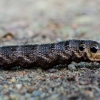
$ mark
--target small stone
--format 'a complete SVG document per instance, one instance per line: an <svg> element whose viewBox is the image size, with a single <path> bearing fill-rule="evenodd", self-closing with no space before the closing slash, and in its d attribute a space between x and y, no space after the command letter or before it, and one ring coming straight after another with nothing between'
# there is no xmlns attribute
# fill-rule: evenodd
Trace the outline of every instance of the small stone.
<svg viewBox="0 0 100 100"><path fill-rule="evenodd" d="M75 77L73 76L68 76L67 79L69 81L75 81Z"/></svg>
<svg viewBox="0 0 100 100"><path fill-rule="evenodd" d="M76 70L76 69L75 65L71 64L69 64L68 67L68 69L72 71L75 70Z"/></svg>
<svg viewBox="0 0 100 100"><path fill-rule="evenodd" d="M1 83L2 85L7 84L7 81L2 81Z"/></svg>
<svg viewBox="0 0 100 100"><path fill-rule="evenodd" d="M32 93L33 92L33 88L30 86L26 84L23 84L23 87L25 87L28 93Z"/></svg>
<svg viewBox="0 0 100 100"><path fill-rule="evenodd" d="M39 76L39 79L43 81L47 80L44 78L45 77Z"/></svg>
<svg viewBox="0 0 100 100"><path fill-rule="evenodd" d="M52 68L53 69L49 69L48 72L52 73L57 72L57 70Z"/></svg>
<svg viewBox="0 0 100 100"><path fill-rule="evenodd" d="M16 84L16 88L19 89L21 89L22 85L23 84Z"/></svg>
<svg viewBox="0 0 100 100"><path fill-rule="evenodd" d="M7 89L9 86L5 84L3 86L4 89Z"/></svg>
<svg viewBox="0 0 100 100"><path fill-rule="evenodd" d="M60 79L64 80L62 79L64 79L64 75L60 75Z"/></svg>
<svg viewBox="0 0 100 100"><path fill-rule="evenodd" d="M8 80L11 82L16 82L16 78L14 77L13 77Z"/></svg>
<svg viewBox="0 0 100 100"><path fill-rule="evenodd" d="M33 97L36 97L41 96L42 92L40 91L34 91L32 94Z"/></svg>
<svg viewBox="0 0 100 100"><path fill-rule="evenodd" d="M19 100L20 99L18 95L12 94L9 96L9 100Z"/></svg>
<svg viewBox="0 0 100 100"><path fill-rule="evenodd" d="M30 93L34 92L33 91L33 90L30 86L28 89L27 87L27 92Z"/></svg>
<svg viewBox="0 0 100 100"><path fill-rule="evenodd" d="M53 80L57 78L54 74L51 74L50 76L50 80Z"/></svg>
<svg viewBox="0 0 100 100"><path fill-rule="evenodd" d="M33 97L32 97L28 100L37 100Z"/></svg>

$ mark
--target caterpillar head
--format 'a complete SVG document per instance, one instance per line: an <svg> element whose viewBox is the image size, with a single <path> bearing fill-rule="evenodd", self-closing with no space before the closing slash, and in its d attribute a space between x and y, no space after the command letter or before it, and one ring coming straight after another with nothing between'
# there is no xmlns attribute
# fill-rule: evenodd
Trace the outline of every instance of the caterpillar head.
<svg viewBox="0 0 100 100"><path fill-rule="evenodd" d="M79 47L80 53L85 53L87 57L90 61L93 61L100 62L100 44L98 42L89 40L87 41L82 41L79 43Z"/></svg>

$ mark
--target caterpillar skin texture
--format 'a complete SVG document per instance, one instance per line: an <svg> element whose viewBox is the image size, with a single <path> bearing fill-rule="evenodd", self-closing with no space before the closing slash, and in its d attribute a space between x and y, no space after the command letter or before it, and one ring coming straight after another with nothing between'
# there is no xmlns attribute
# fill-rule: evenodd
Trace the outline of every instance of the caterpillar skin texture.
<svg viewBox="0 0 100 100"><path fill-rule="evenodd" d="M56 43L48 44L43 44L39 45L39 44L32 45L28 45L10 46L4 46L0 47L0 67L4 68L5 69L10 69L16 66L20 66L24 68L39 67L44 68L42 69L47 69L57 65L62 64L62 65L71 63L73 61L78 62L82 61L89 62L100 62L100 44L98 42L90 40L67 40L69 41L64 41Z"/></svg>

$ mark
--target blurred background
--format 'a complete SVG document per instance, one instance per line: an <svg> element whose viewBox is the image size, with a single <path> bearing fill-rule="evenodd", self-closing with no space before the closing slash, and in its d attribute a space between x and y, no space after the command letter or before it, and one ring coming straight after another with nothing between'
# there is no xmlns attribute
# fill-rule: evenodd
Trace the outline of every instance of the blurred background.
<svg viewBox="0 0 100 100"><path fill-rule="evenodd" d="M88 39L100 41L100 2L99 0L93 1L95 0L0 0L0 45L5 45L22 44L41 43L47 43L56 42L69 39Z"/></svg>

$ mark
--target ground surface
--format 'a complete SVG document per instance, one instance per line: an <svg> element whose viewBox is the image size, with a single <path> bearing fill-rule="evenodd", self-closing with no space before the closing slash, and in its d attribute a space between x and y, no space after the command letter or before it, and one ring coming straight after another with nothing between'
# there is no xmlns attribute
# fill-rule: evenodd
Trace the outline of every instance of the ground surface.
<svg viewBox="0 0 100 100"><path fill-rule="evenodd" d="M63 40L72 39L90 39L100 41L100 0L95 0L97 1L91 0L18 0L0 0L0 45L11 45L20 44L43 43L48 43L55 42ZM80 68L75 71L68 70L68 68L65 68L60 70L54 69L52 69L48 71L44 71L40 69L24 70L18 70L6 71L0 70L0 100L68 100L99 100L100 96L100 69L98 68L94 69L84 68ZM84 66L84 67L88 66L88 64L82 63L80 67ZM94 64L95 65L90 65L93 67L98 66Z"/></svg>

